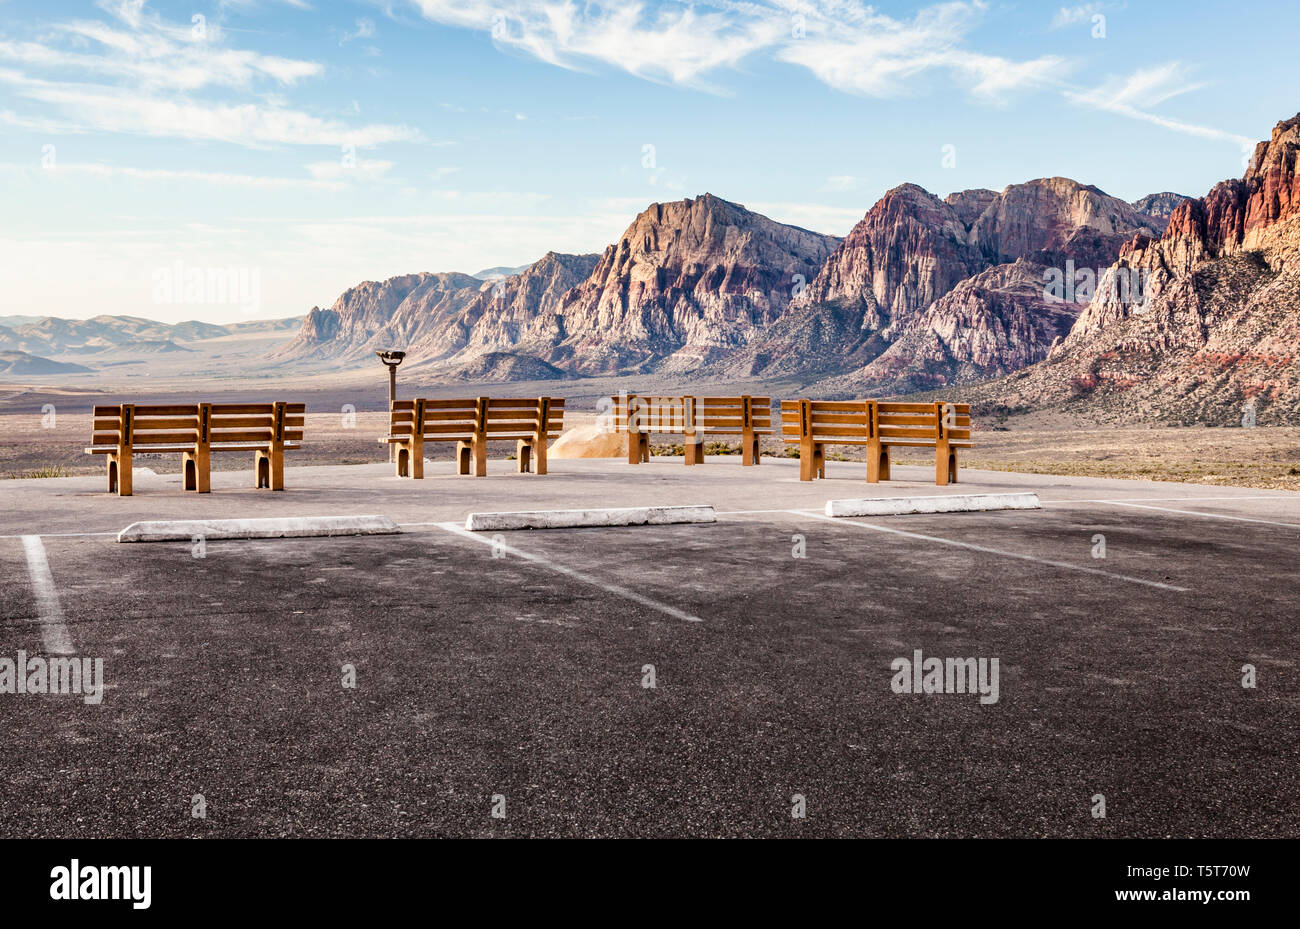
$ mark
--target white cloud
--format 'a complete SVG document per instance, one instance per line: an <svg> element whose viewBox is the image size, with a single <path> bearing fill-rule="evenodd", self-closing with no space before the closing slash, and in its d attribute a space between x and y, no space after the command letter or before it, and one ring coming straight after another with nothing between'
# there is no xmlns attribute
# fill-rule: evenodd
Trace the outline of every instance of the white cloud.
<svg viewBox="0 0 1300 929"><path fill-rule="evenodd" d="M383 179L394 165L391 161L356 159L355 163L345 164L342 159L334 161L326 161L307 164L306 169L314 179L332 181L352 179L371 181Z"/></svg>
<svg viewBox="0 0 1300 929"><path fill-rule="evenodd" d="M1077 5L1060 7L1049 25L1051 29L1061 29L1091 21L1093 16L1101 12L1105 5L1101 3L1088 3Z"/></svg>
<svg viewBox="0 0 1300 929"><path fill-rule="evenodd" d="M277 93L323 73L324 67L316 62L225 47L222 29L196 13L191 24L172 24L146 8L142 0L125 0L115 5L100 3L115 22L82 19L51 25L34 41L0 40L0 59L13 67L0 67L0 84L9 84L16 96L42 105L38 113L5 110L0 120L9 125L52 132L109 132L221 141L254 147L277 144L351 146L360 147L420 138L418 131L402 125L354 126L290 108ZM192 98L191 92L213 89L257 92L258 96L224 102Z"/></svg>
<svg viewBox="0 0 1300 929"><path fill-rule="evenodd" d="M827 178L826 182L822 185L821 190L831 192L841 192L853 190L858 186L858 178L851 175L835 175Z"/></svg>
<svg viewBox="0 0 1300 929"><path fill-rule="evenodd" d="M373 20L364 17L356 20L355 25L355 30L350 32L344 31L338 43L342 45L359 38L372 38L376 33L376 28Z"/></svg>
<svg viewBox="0 0 1300 929"><path fill-rule="evenodd" d="M419 139L418 131L402 125L370 125L353 128L341 122L282 107L250 103L236 104L208 104L182 98L174 99L124 94L109 86L57 83L29 78L0 69L0 82L12 85L17 95L56 107L62 116L81 129L190 139L221 141L253 147L272 144L317 145L366 147L397 141Z"/></svg>
<svg viewBox="0 0 1300 929"><path fill-rule="evenodd" d="M104 178L122 177L136 180L189 182L261 189L340 189L345 185L318 178L296 178L185 170L141 168L95 163L59 163L49 169L16 163L0 163L0 171L40 176L50 179L79 176L83 177Z"/></svg>
<svg viewBox="0 0 1300 929"><path fill-rule="evenodd" d="M805 37L789 42L776 54L779 59L805 67L829 86L846 92L878 97L892 97L906 92L908 80L930 72L942 72L977 96L995 101L1011 91L1057 82L1067 69L1065 60L1052 54L1021 62L968 50L961 46L979 23L988 6L981 2L950 2L924 8L910 21L893 19L866 5L830 2L809 5L802 22Z"/></svg>
<svg viewBox="0 0 1300 929"><path fill-rule="evenodd" d="M557 66L575 68L594 63L616 66L643 78L712 89L704 75L718 68L735 66L752 53L775 42L789 27L773 16L731 15L726 12L700 12L689 6L653 10L643 3L592 2L580 5L549 0L503 0L499 3L476 0L413 0L426 17L435 22L488 32L499 46L515 49Z"/></svg>
<svg viewBox="0 0 1300 929"><path fill-rule="evenodd" d="M723 69L735 69L759 52L808 69L819 79L838 90L875 96L892 96L905 92L908 79L929 71L943 71L981 97L995 99L1010 91L1056 80L1063 70L1064 60L1050 55L1023 62L983 54L960 47L988 9L985 2L945 2L926 7L909 20L894 19L857 0L716 0L706 12L689 5L660 8L637 2L624 3L596 0L581 5L553 0L412 0L428 19L443 24L489 32L498 46L516 50L558 66L576 69L593 63L617 67L639 77L716 91L710 75Z"/></svg>
<svg viewBox="0 0 1300 929"><path fill-rule="evenodd" d="M1173 61L1161 65L1137 70L1125 77L1112 77L1095 88L1079 91L1064 91L1066 98L1076 104L1147 122L1174 131L1202 138L1232 142L1247 151L1255 142L1247 137L1215 128L1195 124L1150 112L1149 109L1177 96L1202 88L1206 84L1191 82L1189 69L1180 62Z"/></svg>

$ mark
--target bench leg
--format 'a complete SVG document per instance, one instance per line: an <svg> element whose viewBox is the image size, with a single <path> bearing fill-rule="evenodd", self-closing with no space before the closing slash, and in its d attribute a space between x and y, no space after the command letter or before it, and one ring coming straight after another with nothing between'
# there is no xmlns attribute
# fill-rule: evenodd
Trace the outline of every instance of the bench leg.
<svg viewBox="0 0 1300 929"><path fill-rule="evenodd" d="M889 448L878 443L869 444L867 448L867 482L875 483L884 480L890 480L890 469Z"/></svg>
<svg viewBox="0 0 1300 929"><path fill-rule="evenodd" d="M628 464L638 464L650 461L649 442L649 434L642 432L628 432Z"/></svg>
<svg viewBox="0 0 1300 929"><path fill-rule="evenodd" d="M700 437L684 436L684 454L685 464L689 466L704 463L704 445L702 441L695 441Z"/></svg>
<svg viewBox="0 0 1300 929"><path fill-rule="evenodd" d="M194 491L198 493L210 493L210 453L203 451L183 452L184 489L188 491Z"/></svg>
<svg viewBox="0 0 1300 929"><path fill-rule="evenodd" d="M458 474L463 475L467 475L470 473L471 447L470 443L463 441L457 441L456 454L458 466Z"/></svg>
<svg viewBox="0 0 1300 929"><path fill-rule="evenodd" d="M269 489L275 491L284 491L283 452L271 451L255 451L256 486L260 489Z"/></svg>
<svg viewBox="0 0 1300 929"><path fill-rule="evenodd" d="M804 481L811 481L817 478L825 478L824 446L820 443L809 442L805 441L800 444L800 479Z"/></svg>
<svg viewBox="0 0 1300 929"><path fill-rule="evenodd" d="M532 449L533 463L534 474L543 475L547 474L547 444L546 435L542 434Z"/></svg>
<svg viewBox="0 0 1300 929"><path fill-rule="evenodd" d="M410 471L410 451L407 446L400 444L396 444L392 447L396 450L393 457L395 462L395 476L399 478L409 477Z"/></svg>
<svg viewBox="0 0 1300 929"><path fill-rule="evenodd" d="M532 444L529 440L517 440L517 447L516 456L518 473L530 473L532 462L531 458Z"/></svg>
<svg viewBox="0 0 1300 929"><path fill-rule="evenodd" d="M133 496L133 489L132 454L128 451L124 453L120 451L110 456L108 481L110 493L115 491L120 496Z"/></svg>
<svg viewBox="0 0 1300 929"><path fill-rule="evenodd" d="M947 442L943 441L936 444L936 484L941 486L956 482L956 452L951 449Z"/></svg>
<svg viewBox="0 0 1300 929"><path fill-rule="evenodd" d="M742 435L742 466L751 466L761 464L761 454L759 437L755 434Z"/></svg>
<svg viewBox="0 0 1300 929"><path fill-rule="evenodd" d="M116 456L112 454L106 455L107 492L111 494L119 492L119 464Z"/></svg>
<svg viewBox="0 0 1300 929"><path fill-rule="evenodd" d="M473 443L474 476L486 476L487 470L487 452L485 440Z"/></svg>

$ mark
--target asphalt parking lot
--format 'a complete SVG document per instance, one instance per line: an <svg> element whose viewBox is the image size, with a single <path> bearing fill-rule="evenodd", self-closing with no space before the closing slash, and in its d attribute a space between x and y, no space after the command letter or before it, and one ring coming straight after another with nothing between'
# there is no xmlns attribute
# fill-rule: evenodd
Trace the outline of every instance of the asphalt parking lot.
<svg viewBox="0 0 1300 929"><path fill-rule="evenodd" d="M76 655L104 659L102 703L67 694L0 694L7 749L0 761L0 836L1294 836L1300 833L1300 696L1296 542L1300 534L1300 494L968 471L948 489L925 483L925 469L899 469L902 480L868 487L852 464L832 463L829 480L800 484L793 461L746 469L726 460L684 470L679 463L553 462L548 477L514 475L499 461L488 478L457 477L441 462L424 482L396 481L383 466L289 469L285 494L248 489L237 474L216 474L211 496L183 495L172 478L139 478L134 498L106 497L92 478L16 482L0 489L0 657L48 652L63 634ZM404 526L398 536L118 545L113 534L135 519L306 514L386 514ZM467 534L459 527L468 511L713 502L717 524ZM1043 510L855 519L820 516L827 498L1035 490ZM999 660L997 702L969 693L894 693L891 662L923 655ZM1254 666L1256 687L1242 687L1244 664Z"/></svg>

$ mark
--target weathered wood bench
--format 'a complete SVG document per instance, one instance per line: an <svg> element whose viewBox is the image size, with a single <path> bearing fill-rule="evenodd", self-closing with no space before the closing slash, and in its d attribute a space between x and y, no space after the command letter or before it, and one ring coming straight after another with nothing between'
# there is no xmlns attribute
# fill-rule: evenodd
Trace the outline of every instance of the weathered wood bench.
<svg viewBox="0 0 1300 929"><path fill-rule="evenodd" d="M868 483L890 479L890 448L895 447L915 447L934 448L936 457L936 485L946 485L958 481L958 449L973 448L969 405L948 403L908 403L867 400L857 401L818 401L802 399L781 402L782 433L786 444L797 444L800 449L800 479L806 481L825 477L825 446L830 445L856 445L866 447Z"/></svg>
<svg viewBox="0 0 1300 929"><path fill-rule="evenodd" d="M210 493L210 459L213 452L253 452L256 487L284 490L284 451L301 448L305 418L305 404L276 402L260 404L193 404L94 406L92 444L84 450L87 454L106 454L108 492L124 496L133 495L133 459L136 454L181 454L184 489L203 493Z"/></svg>
<svg viewBox="0 0 1300 929"><path fill-rule="evenodd" d="M710 435L737 435L741 437L742 466L758 465L761 460L760 437L773 434L770 398L745 395L736 397L651 396L629 394L609 397L609 415L614 431L628 434L628 461L633 464L648 462L650 457L649 441L652 434L681 435L683 439L685 465L703 464L705 438Z"/></svg>
<svg viewBox="0 0 1300 929"><path fill-rule="evenodd" d="M486 475L487 442L515 440L518 472L547 474L547 442L559 437L563 425L564 399L551 397L517 399L480 397L475 399L418 399L395 402L391 410L389 434L379 439L380 443L397 445L396 476L423 479L424 442L455 441L459 474Z"/></svg>

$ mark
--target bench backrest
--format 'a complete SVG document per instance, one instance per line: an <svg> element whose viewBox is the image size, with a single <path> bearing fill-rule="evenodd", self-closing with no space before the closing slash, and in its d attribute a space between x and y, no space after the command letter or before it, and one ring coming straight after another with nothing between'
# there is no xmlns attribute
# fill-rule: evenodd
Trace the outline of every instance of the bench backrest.
<svg viewBox="0 0 1300 929"><path fill-rule="evenodd" d="M199 405L144 405L125 404L118 406L93 406L92 445L112 445L142 448L167 445L192 444L197 441Z"/></svg>
<svg viewBox="0 0 1300 929"><path fill-rule="evenodd" d="M486 398L486 417L484 423L484 432L488 440L536 439L540 436L547 440L557 438L563 429L564 398L541 397L525 399Z"/></svg>
<svg viewBox="0 0 1300 929"><path fill-rule="evenodd" d="M875 432L884 440L906 441L911 440L930 444L940 438L952 440L969 440L971 436L970 404L943 403L876 402Z"/></svg>
<svg viewBox="0 0 1300 929"><path fill-rule="evenodd" d="M551 397L514 399L502 398L430 399L422 398L394 403L390 413L390 436L411 437L417 419L421 425L420 434L424 441L469 441L480 436L487 440L534 439L543 434L547 439L557 438L562 429L564 399Z"/></svg>
<svg viewBox="0 0 1300 929"><path fill-rule="evenodd" d="M790 400L781 403L782 434L786 442L797 443L807 437L816 443L843 445L865 445L875 440L933 444L943 437L952 440L970 440L970 404L885 402L871 400L843 401Z"/></svg>
<svg viewBox="0 0 1300 929"><path fill-rule="evenodd" d="M736 397L698 397L696 411L697 423L703 431L716 433L743 434L747 428L756 433L764 434L772 432L771 417L771 397L740 396Z"/></svg>
<svg viewBox="0 0 1300 929"><path fill-rule="evenodd" d="M610 398L614 432L628 432L630 422L638 432L687 435L706 432L742 434L747 426L757 433L771 432L771 397L712 397L633 395L617 395ZM634 419L629 419L629 409L634 415Z"/></svg>
<svg viewBox="0 0 1300 929"><path fill-rule="evenodd" d="M298 443L302 442L305 419L305 403L226 404L198 404L94 406L92 445L114 445L145 449L152 446L203 445L226 443Z"/></svg>
<svg viewBox="0 0 1300 929"><path fill-rule="evenodd" d="M216 445L224 443L298 443L302 442L305 419L305 403L262 403L258 404L201 404L199 412L199 441Z"/></svg>

